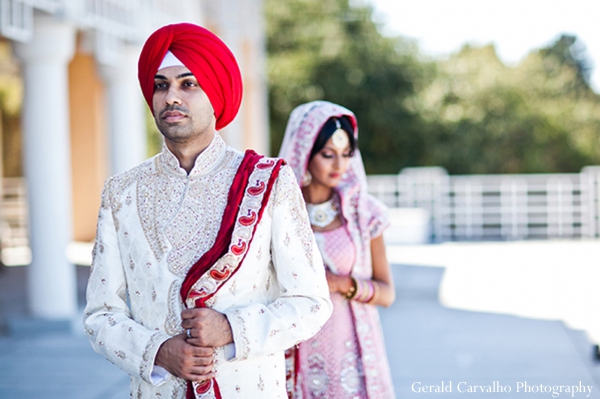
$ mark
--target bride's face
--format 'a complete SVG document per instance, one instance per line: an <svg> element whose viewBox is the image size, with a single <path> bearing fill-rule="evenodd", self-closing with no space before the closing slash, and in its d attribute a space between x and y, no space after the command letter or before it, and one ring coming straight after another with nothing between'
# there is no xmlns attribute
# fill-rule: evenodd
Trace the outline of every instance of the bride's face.
<svg viewBox="0 0 600 399"><path fill-rule="evenodd" d="M312 180L311 184L315 184L333 188L337 186L348 169L349 163L352 156L350 144L349 143L344 147L336 147L331 137L319 152L315 154L308 164L308 170L312 176Z"/></svg>

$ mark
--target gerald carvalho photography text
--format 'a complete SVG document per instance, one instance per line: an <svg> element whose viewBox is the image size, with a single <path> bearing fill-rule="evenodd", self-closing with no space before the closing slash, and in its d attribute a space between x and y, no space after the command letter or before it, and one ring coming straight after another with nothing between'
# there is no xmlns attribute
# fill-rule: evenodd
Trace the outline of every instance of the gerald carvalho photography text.
<svg viewBox="0 0 600 399"><path fill-rule="evenodd" d="M499 381L495 381L482 385L470 383L466 381L455 382L451 381L443 381L433 384L429 384L418 381L414 381L411 386L412 391L416 393L431 394L436 394L451 393L455 392L469 394L496 393L513 393L534 394L547 393L554 398L561 397L589 397L594 389L594 385L585 385L580 381L573 384L542 384L525 381L519 381L511 383L502 383Z"/></svg>

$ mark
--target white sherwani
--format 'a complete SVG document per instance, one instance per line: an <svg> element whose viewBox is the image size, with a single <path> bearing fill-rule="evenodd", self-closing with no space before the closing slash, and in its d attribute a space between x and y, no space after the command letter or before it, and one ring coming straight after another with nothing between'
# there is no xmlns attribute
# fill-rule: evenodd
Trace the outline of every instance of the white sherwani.
<svg viewBox="0 0 600 399"><path fill-rule="evenodd" d="M244 154L226 146L218 134L209 147L201 153L189 175L181 168L175 156L164 147L161 153L133 169L109 179L104 186L91 273L88 285L85 315L85 331L95 350L131 375L131 396L135 398L185 398L186 382L154 365L155 355L163 341L182 332L180 314L183 308L179 291L188 270L214 243L226 204L227 194ZM332 309L321 258L313 237L301 194L291 169L285 165L279 173L265 211L240 269L224 284L211 301L212 308L225 314L232 328L234 344L217 350L216 376L223 398L286 398L284 350L314 335L328 319Z"/></svg>

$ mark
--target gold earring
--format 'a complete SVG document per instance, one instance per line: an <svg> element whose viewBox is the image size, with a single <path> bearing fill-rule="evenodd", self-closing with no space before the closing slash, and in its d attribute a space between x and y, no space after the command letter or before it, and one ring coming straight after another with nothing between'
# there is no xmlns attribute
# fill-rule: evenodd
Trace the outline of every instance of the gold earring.
<svg viewBox="0 0 600 399"><path fill-rule="evenodd" d="M312 176L308 170L306 170L304 174L302 179L301 186L304 187L309 186L312 181Z"/></svg>

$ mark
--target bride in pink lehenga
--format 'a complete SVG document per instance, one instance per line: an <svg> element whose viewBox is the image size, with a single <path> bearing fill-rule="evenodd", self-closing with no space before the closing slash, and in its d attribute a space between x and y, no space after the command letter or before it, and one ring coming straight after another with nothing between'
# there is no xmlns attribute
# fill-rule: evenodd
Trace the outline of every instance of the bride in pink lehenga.
<svg viewBox="0 0 600 399"><path fill-rule="evenodd" d="M367 193L365 172L357 145L358 132L356 116L346 108L324 101L316 101L298 106L290 116L279 156L291 166L302 189L312 227L327 270L327 278L334 308L333 315L317 335L289 350L286 356L288 371L288 394L295 398L369 398L395 398L378 312L375 306L389 306L396 299L390 267L385 254L385 245L382 234L388 223L384 205Z"/></svg>

